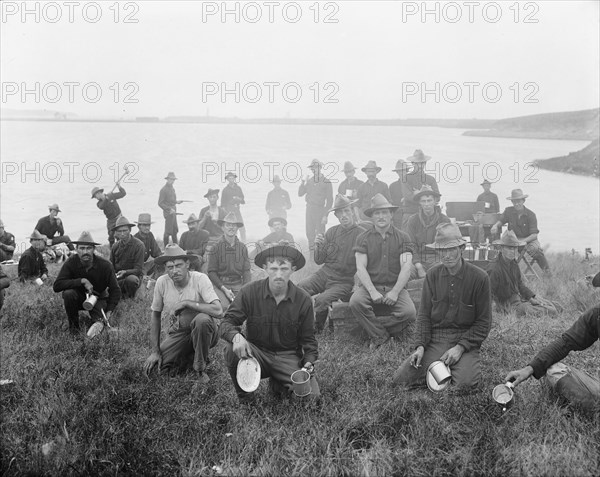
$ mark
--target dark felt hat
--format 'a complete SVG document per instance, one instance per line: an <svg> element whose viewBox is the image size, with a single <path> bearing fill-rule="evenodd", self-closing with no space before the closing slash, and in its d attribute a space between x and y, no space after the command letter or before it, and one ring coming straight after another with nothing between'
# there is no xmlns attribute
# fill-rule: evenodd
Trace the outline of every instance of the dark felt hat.
<svg viewBox="0 0 600 477"><path fill-rule="evenodd" d="M289 258L293 266L295 266L297 271L303 268L306 262L305 258L301 252L295 248L289 245L275 245L264 250L257 254L254 261L258 267L262 268L268 260L277 257Z"/></svg>

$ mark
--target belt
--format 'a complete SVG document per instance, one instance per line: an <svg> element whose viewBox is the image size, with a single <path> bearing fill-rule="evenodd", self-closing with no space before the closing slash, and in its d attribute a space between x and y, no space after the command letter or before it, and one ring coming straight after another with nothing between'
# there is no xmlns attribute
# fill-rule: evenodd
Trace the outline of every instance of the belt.
<svg viewBox="0 0 600 477"><path fill-rule="evenodd" d="M231 284L240 282L242 281L242 277L241 276L231 277L227 276L225 277L220 277L222 282Z"/></svg>

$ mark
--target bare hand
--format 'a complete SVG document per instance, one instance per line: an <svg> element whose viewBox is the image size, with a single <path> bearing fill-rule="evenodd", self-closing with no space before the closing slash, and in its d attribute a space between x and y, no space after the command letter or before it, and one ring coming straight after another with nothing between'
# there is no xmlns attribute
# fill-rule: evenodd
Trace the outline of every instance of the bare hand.
<svg viewBox="0 0 600 477"><path fill-rule="evenodd" d="M375 290L374 291L370 293L371 300L375 303L383 303L384 296L383 298L383 296L379 291Z"/></svg>
<svg viewBox="0 0 600 477"><path fill-rule="evenodd" d="M238 334L234 337L233 344L233 351L239 359L244 359L252 356L251 348L250 348L249 344L243 335Z"/></svg>
<svg viewBox="0 0 600 477"><path fill-rule="evenodd" d="M440 361L444 362L449 367L453 365L459 361L462 356L464 352L464 348L460 345L456 345L448 350L440 357Z"/></svg>
<svg viewBox="0 0 600 477"><path fill-rule="evenodd" d="M302 369L306 370L311 376L313 375L314 371L314 366L312 362L307 361L304 365Z"/></svg>
<svg viewBox="0 0 600 477"><path fill-rule="evenodd" d="M510 371L505 378L505 382L511 382L515 387L521 383L521 382L525 381L530 378L533 374L533 369L530 365L523 368L515 371Z"/></svg>
<svg viewBox="0 0 600 477"><path fill-rule="evenodd" d="M419 346L411 355L409 359L410 359L410 363L414 368L418 368L421 366L421 362L424 354L424 348L423 346Z"/></svg>
<svg viewBox="0 0 600 477"><path fill-rule="evenodd" d="M162 363L162 355L158 352L153 352L147 359L144 364L144 373L145 373L147 377L155 366L158 366L159 371L160 370Z"/></svg>
<svg viewBox="0 0 600 477"><path fill-rule="evenodd" d="M92 294L93 292L93 286L89 280L85 278L83 278L82 277L81 282L85 289L88 294Z"/></svg>
<svg viewBox="0 0 600 477"><path fill-rule="evenodd" d="M535 306L536 305L540 305L541 303L540 301L533 297L529 300L530 303Z"/></svg>
<svg viewBox="0 0 600 477"><path fill-rule="evenodd" d="M46 280L48 278L47 274L43 274L41 277L42 280Z"/></svg>
<svg viewBox="0 0 600 477"><path fill-rule="evenodd" d="M125 270L121 270L116 273L116 278L119 279L124 278L126 273L126 271Z"/></svg>
<svg viewBox="0 0 600 477"><path fill-rule="evenodd" d="M233 301L235 299L235 295L232 290L229 289L225 287L223 287L222 290L225 295L229 301Z"/></svg>
<svg viewBox="0 0 600 477"><path fill-rule="evenodd" d="M317 244L320 245L324 243L325 241L324 236L321 234L317 234L314 241L316 245Z"/></svg>
<svg viewBox="0 0 600 477"><path fill-rule="evenodd" d="M417 269L418 278L425 278L426 274L426 272L422 264L421 263L417 263L416 265L415 263L416 271Z"/></svg>
<svg viewBox="0 0 600 477"><path fill-rule="evenodd" d="M386 293L386 294L383 298L383 303L390 306L394 305L397 301L398 299L399 293L395 291L393 289Z"/></svg>

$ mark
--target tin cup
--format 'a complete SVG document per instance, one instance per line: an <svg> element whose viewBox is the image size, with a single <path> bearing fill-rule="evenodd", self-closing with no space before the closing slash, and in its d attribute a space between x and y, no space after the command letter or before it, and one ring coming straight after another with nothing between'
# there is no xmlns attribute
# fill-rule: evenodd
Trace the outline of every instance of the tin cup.
<svg viewBox="0 0 600 477"><path fill-rule="evenodd" d="M43 285L44 281L43 283L43 280L39 277L35 279L35 284L39 286Z"/></svg>
<svg viewBox="0 0 600 477"><path fill-rule="evenodd" d="M437 361L431 365L429 370L438 385L446 384L451 378L451 374L446 364L441 361Z"/></svg>
<svg viewBox="0 0 600 477"><path fill-rule="evenodd" d="M311 375L304 369L300 369L291 374L291 378L293 389L294 394L299 397L304 397L309 395L312 391L310 381Z"/></svg>
<svg viewBox="0 0 600 477"><path fill-rule="evenodd" d="M98 300L97 296L91 294L87 294L87 298L83 303L83 308L87 311L89 311L93 309Z"/></svg>
<svg viewBox="0 0 600 477"><path fill-rule="evenodd" d="M50 247L54 244L53 243L52 239L47 239L46 241L46 245L49 247Z"/></svg>
<svg viewBox="0 0 600 477"><path fill-rule="evenodd" d="M514 394L513 387L512 383L509 382L504 384L500 384L495 387L492 392L492 397L497 404L502 406L504 412L513 404L514 400Z"/></svg>

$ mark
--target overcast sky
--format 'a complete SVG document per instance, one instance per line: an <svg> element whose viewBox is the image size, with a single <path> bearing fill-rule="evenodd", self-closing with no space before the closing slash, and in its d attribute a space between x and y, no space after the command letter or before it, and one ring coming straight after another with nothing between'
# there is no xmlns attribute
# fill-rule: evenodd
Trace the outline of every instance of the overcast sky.
<svg viewBox="0 0 600 477"><path fill-rule="evenodd" d="M226 2L229 13L223 17L223 2L166 1L106 2L2 2L1 49L2 108L16 109L51 109L95 117L198 115L253 117L360 118L460 117L499 118L547 112L594 108L599 106L599 2L553 1L528 2L403 2L385 1L291 2Z"/></svg>

